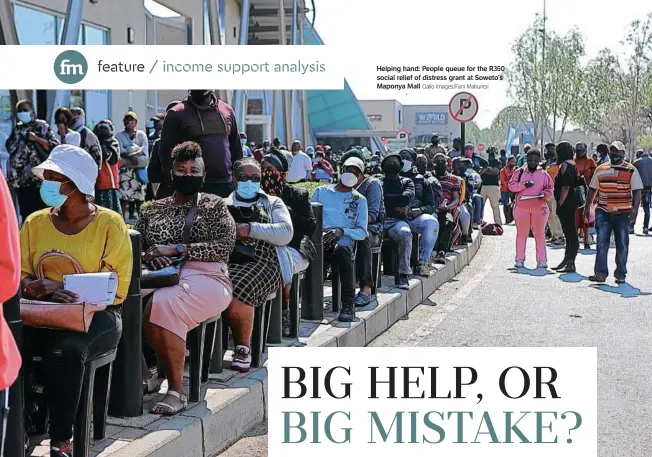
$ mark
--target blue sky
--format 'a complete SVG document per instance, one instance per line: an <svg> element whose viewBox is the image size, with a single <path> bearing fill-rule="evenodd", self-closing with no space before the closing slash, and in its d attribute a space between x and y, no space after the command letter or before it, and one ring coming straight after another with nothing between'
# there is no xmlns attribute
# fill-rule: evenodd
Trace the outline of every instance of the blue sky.
<svg viewBox="0 0 652 457"><path fill-rule="evenodd" d="M396 99L403 103L418 104L446 104L454 93L443 91L416 91L408 94L376 91L375 70L377 65L508 65L512 58L510 46L535 18L535 13L543 11L543 0L473 0L453 1L431 0L316 0L316 28L327 44L342 48L347 67L346 78L359 99ZM575 27L583 34L588 55L593 56L601 49L607 47L618 49L629 23L634 19L643 18L652 8L652 3L641 0L596 1L592 0L547 0L548 27L561 34ZM480 108L477 120L481 127L487 126L499 110L510 103L506 84L493 84L489 90L477 92Z"/></svg>

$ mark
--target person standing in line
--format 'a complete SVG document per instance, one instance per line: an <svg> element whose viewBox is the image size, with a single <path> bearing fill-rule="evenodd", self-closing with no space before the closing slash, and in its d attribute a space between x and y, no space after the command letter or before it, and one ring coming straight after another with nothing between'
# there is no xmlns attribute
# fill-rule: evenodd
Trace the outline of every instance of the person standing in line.
<svg viewBox="0 0 652 457"><path fill-rule="evenodd" d="M559 171L555 179L555 196L557 212L566 241L565 253L563 261L553 269L563 273L572 273L576 272L575 261L579 248L578 233L576 223L576 215L579 204L575 189L577 184L578 178L577 168L573 160L574 154L572 145L567 141L562 141L556 147L557 164L559 167Z"/></svg>
<svg viewBox="0 0 652 457"><path fill-rule="evenodd" d="M523 153L519 154L517 158L517 165L519 168L525 166L527 162L527 157L528 151L533 147L528 143L526 143L523 148Z"/></svg>
<svg viewBox="0 0 652 457"><path fill-rule="evenodd" d="M596 147L596 151L598 155L598 159L596 161L597 166L599 166L605 163L609 162L609 147L607 144L601 143Z"/></svg>
<svg viewBox="0 0 652 457"><path fill-rule="evenodd" d="M80 147L86 150L96 162L99 169L102 161L100 144L97 137L90 128L86 127L86 122L85 113L83 109L79 107L74 107L70 109L72 116L72 120L69 126L72 130L80 134Z"/></svg>
<svg viewBox="0 0 652 457"><path fill-rule="evenodd" d="M513 222L513 207L512 209L513 194L509 190L509 183L516 168L516 157L510 156L506 163L506 166L501 169L500 174L500 183L501 197L506 224Z"/></svg>
<svg viewBox="0 0 652 457"><path fill-rule="evenodd" d="M175 146L187 141L199 142L206 169L206 177L201 191L226 198L231 195L235 187L232 177L233 164L243 158L243 151L234 109L225 102L219 99L213 90L190 90L187 98L167 111L164 120L159 153L163 177L165 181L161 183L156 195L157 199L165 198L174 194L171 180L173 165L171 153Z"/></svg>
<svg viewBox="0 0 652 457"><path fill-rule="evenodd" d="M650 213L652 184L652 157L647 153L643 152L640 157L633 164L639 172L644 187L642 192L641 201L644 213L643 232L644 235L648 235L650 228ZM630 223L630 234L633 233L634 225Z"/></svg>
<svg viewBox="0 0 652 457"><path fill-rule="evenodd" d="M242 132L240 132L240 140L242 147L243 153L243 157L253 157L253 152L251 148L247 145L247 137L246 133Z"/></svg>
<svg viewBox="0 0 652 457"><path fill-rule="evenodd" d="M438 134L433 134L431 138L431 144L426 147L423 154L427 157L430 171L432 170L434 165L434 158L437 154L442 153L440 154L445 154L444 149L440 145L440 140Z"/></svg>
<svg viewBox="0 0 652 457"><path fill-rule="evenodd" d="M55 112L54 118L57 126L57 130L56 134L57 138L61 144L70 144L76 146L80 146L81 139L81 135L75 131L71 130L69 126L72 122L73 117L71 111L66 107L60 107Z"/></svg>
<svg viewBox="0 0 652 457"><path fill-rule="evenodd" d="M289 174L287 179L289 183L295 183L304 182L307 180L311 179L311 176L313 168L311 158L306 153L302 151L302 146L300 140L296 140L292 143L291 150L293 158L291 162Z"/></svg>
<svg viewBox="0 0 652 457"><path fill-rule="evenodd" d="M616 268L614 275L617 284L625 283L626 279L629 242L629 225L636 222L642 191L644 187L639 171L631 163L625 162L625 148L621 141L616 141L611 144L609 154L609 162L598 166L592 180L589 185L589 193L584 211L584 219L589 220L589 205L597 198L596 218L597 238L597 251L594 272L588 279L593 282L604 283L608 275L608 252L612 233L614 234L616 249Z"/></svg>
<svg viewBox="0 0 652 457"><path fill-rule="evenodd" d="M479 173L482 179L482 186L480 190L483 201L483 208L488 198L492 209L495 224L502 224L499 206L500 197L499 182L499 167L498 162L495 158L492 165L485 159L475 153L475 146L471 143L467 143L464 148L464 153L467 158L472 160L474 170Z"/></svg>
<svg viewBox="0 0 652 457"><path fill-rule="evenodd" d="M99 142L101 148L102 160L96 183L96 201L98 205L115 211L122 215L122 209L120 200L119 185L119 159L120 145L118 141L114 136L114 127L112 122L108 119L99 122L96 126L94 130Z"/></svg>
<svg viewBox="0 0 652 457"><path fill-rule="evenodd" d="M580 181L583 179L586 185L590 183L597 166L594 160L587 155L587 145L582 142L578 142L575 147L575 164L577 169L578 177ZM591 243L590 229L594 224L595 220L590 220L586 224L583 219L583 208L578 208L576 215L576 224L578 228L582 233L584 238L584 249L589 250Z"/></svg>
<svg viewBox="0 0 652 457"><path fill-rule="evenodd" d="M34 106L30 100L21 100L16 104L17 120L15 128L5 143L9 155L8 185L15 190L20 213L23 222L30 214L46 207L40 196L41 181L32 174L30 170L47 159L50 152L59 142L48 123L36 117Z"/></svg>
<svg viewBox="0 0 652 457"><path fill-rule="evenodd" d="M161 135L162 127L167 113L178 104L182 102L178 100L172 100L167 106L165 111L166 112L156 117L160 120L154 126L161 125L161 130L153 136L150 136L150 160L147 169L147 173L149 182L147 186L146 201L155 199L159 188L162 182L165 182L164 173L160 158ZM153 137L155 139L151 141Z"/></svg>
<svg viewBox="0 0 652 457"><path fill-rule="evenodd" d="M449 150L448 155L451 159L453 159L462 156L462 145L463 147L462 141L460 137L456 137L458 138L453 139L453 147Z"/></svg>
<svg viewBox="0 0 652 457"><path fill-rule="evenodd" d="M138 164L138 157L143 155L148 157L149 153L148 149L149 145L147 136L145 132L137 129L137 114L131 110L125 114L123 120L124 130L118 133L116 137L120 145L120 152L122 163L120 170L120 194L122 213L125 219L137 219L140 212L140 206L145 201L146 188L146 184L139 175L136 168L132 168L126 164L130 161L132 166Z"/></svg>
<svg viewBox="0 0 652 457"><path fill-rule="evenodd" d="M516 193L516 201L513 213L517 228L516 249L516 259L515 268L523 268L525 259L527 239L531 230L534 236L536 245L536 252L537 268L548 268L545 235L545 226L548 219L548 207L545 201L553 197L553 184L548 174L540 168L541 153L536 149L529 149L527 156L527 165L514 172L509 184L509 191Z"/></svg>
<svg viewBox="0 0 652 457"><path fill-rule="evenodd" d="M550 212L548 221L548 225L550 230L550 241L553 245L560 246L566 245L565 244L562 227L557 214L557 204L555 199L551 199L547 201ZM555 148L557 146L553 143L548 143L545 147L546 171L549 175L554 183L559 171L559 166L557 163Z"/></svg>
<svg viewBox="0 0 652 457"><path fill-rule="evenodd" d="M0 457L3 456L9 398L8 399L9 389L18 376L22 362L21 356L13 336L2 312L2 304L15 295L18 290L21 270L20 243L16 213L11 195L4 177L0 172L0 278L3 278L0 282Z"/></svg>

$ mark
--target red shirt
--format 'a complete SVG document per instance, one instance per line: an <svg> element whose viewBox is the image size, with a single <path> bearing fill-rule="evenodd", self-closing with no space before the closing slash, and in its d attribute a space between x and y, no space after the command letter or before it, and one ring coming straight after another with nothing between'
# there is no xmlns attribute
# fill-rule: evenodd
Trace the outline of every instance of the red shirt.
<svg viewBox="0 0 652 457"><path fill-rule="evenodd" d="M18 225L15 209L4 176L0 172L0 279L0 305L5 301L15 295L18 290L21 270L20 247ZM1 312L0 313L0 390L4 390L12 385L16 379L22 362L21 357L10 329Z"/></svg>

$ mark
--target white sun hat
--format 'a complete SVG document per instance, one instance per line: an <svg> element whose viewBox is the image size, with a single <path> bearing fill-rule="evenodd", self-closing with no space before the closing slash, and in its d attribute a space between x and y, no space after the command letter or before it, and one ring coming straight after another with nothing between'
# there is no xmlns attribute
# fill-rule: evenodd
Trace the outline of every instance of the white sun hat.
<svg viewBox="0 0 652 457"><path fill-rule="evenodd" d="M32 173L44 181L44 170L48 170L62 174L75 184L79 191L86 195L95 196L95 184L98 174L98 167L94 159L83 149L73 145L66 144L56 146L51 152L47 160L32 169Z"/></svg>

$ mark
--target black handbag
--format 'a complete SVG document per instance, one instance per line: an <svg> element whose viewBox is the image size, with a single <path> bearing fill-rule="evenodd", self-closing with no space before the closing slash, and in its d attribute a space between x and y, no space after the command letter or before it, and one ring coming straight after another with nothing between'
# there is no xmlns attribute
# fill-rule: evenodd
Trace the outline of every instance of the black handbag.
<svg viewBox="0 0 652 457"><path fill-rule="evenodd" d="M229 264L244 264L252 262L256 260L254 247L239 243L236 243L234 248L229 257Z"/></svg>
<svg viewBox="0 0 652 457"><path fill-rule="evenodd" d="M157 289L171 286L178 285L180 281L180 276L182 267L185 262L185 258L181 257L174 260L172 265L166 267L159 270L153 270L143 267L140 280L142 289ZM197 206L201 195L198 193L196 201L193 202L189 210L185 225L184 226L182 238L185 245L190 245L190 234L198 207Z"/></svg>

